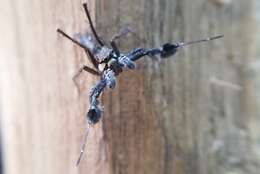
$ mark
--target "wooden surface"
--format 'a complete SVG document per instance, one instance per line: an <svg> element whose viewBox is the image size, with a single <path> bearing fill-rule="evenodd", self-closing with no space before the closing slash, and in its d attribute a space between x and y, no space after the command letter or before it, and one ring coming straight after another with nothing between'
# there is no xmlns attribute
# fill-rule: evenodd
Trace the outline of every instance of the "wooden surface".
<svg viewBox="0 0 260 174"><path fill-rule="evenodd" d="M103 26L105 34L110 36L126 23L130 23L136 27L138 35L146 40L146 44L142 43L130 36L126 39L121 40L121 49L125 51L138 46L157 46L165 42L171 42L183 40L191 40L212 35L225 34L225 38L211 43L193 46L181 51L173 58L158 63L150 60L143 60L138 63L138 71L124 73L120 77L117 89L105 95L105 106L106 114L104 118L108 145L109 164L111 173L136 173L140 174L145 173L205 174L212 173L257 173L259 169L255 153L251 148L249 123L253 120L249 117L255 113L252 107L254 100L250 86L252 82L247 77L245 70L252 54L251 47L253 20L252 1L220 1L198 0L193 1L167 0L162 1L156 0L143 0L139 1L115 0L107 1L103 0L98 3L96 11L98 26ZM113 26L113 28L106 30L106 26Z"/></svg>
<svg viewBox="0 0 260 174"><path fill-rule="evenodd" d="M59 174L91 173L126 174L162 173L167 174L250 173L257 174L260 169L257 143L259 138L255 96L255 80L250 73L257 73L257 69L250 65L254 56L255 12L253 8L255 1L196 0L192 1L184 0L99 0L90 2L91 14L104 38L108 40L121 27L129 24L135 28L138 36L147 42L142 41L130 35L120 41L120 50L126 51L139 46L152 47L167 42L186 41L205 37L210 35L225 34L225 38L208 44L195 45L180 51L174 58L159 62L152 61L147 59L139 61L137 70L124 72L118 79L118 84L115 90L107 90L102 98L105 113L102 121L91 130L86 153L79 168L75 167L85 127L84 116L88 107L88 95L90 88L97 79L84 72L78 79L82 92L78 94L72 78L81 65L88 62L83 50L56 34L56 28L60 27L70 34L87 31L88 27L81 3L85 1L62 1L54 0L38 1L20 0L16 2L5 0L1 3L0 18L0 32L2 33L0 45L0 118L4 170L6 174Z"/></svg>
<svg viewBox="0 0 260 174"><path fill-rule="evenodd" d="M97 173L104 170L104 165L99 163L99 168L96 164L99 160L101 152L99 146L101 143L102 132L100 128L102 124L98 124L91 132L89 138L88 151L82 163L79 168L75 167L76 161L78 157L85 126L85 116L88 106L88 95L90 88L96 80L93 76L84 73L77 79L81 85L81 93L79 96L73 82L72 77L83 64L88 62L84 51L57 34L56 29L58 26L71 35L81 31L83 32L87 30L88 26L82 5L83 1L56 1L58 0L38 1L23 0L18 2L10 1L5 1L2 3L1 18L1 33L3 33L1 42L1 123L3 138L3 146L5 173L14 174L22 173L26 174L35 173L39 174L78 173ZM93 15L94 3L89 3Z"/></svg>

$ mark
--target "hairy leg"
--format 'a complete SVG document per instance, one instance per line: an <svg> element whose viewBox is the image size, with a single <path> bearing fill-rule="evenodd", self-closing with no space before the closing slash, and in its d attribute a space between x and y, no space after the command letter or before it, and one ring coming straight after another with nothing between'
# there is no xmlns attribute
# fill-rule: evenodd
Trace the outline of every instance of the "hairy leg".
<svg viewBox="0 0 260 174"><path fill-rule="evenodd" d="M97 66L97 62L94 57L94 56L91 52L86 46L70 36L60 29L57 29L58 34L59 33L64 37L68 39L80 47L84 49L88 56L91 62L96 69L97 69L98 65Z"/></svg>
<svg viewBox="0 0 260 174"><path fill-rule="evenodd" d="M84 9L90 25L90 27L95 37L95 38L100 45L103 46L104 46L104 43L102 42L95 29L92 21L90 15L87 5L87 3L84 3L83 6Z"/></svg>

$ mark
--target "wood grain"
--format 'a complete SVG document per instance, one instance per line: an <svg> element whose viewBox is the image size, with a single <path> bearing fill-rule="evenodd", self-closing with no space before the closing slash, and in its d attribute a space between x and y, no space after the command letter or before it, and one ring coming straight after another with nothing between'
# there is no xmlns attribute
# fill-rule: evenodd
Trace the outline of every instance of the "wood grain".
<svg viewBox="0 0 260 174"><path fill-rule="evenodd" d="M88 27L82 5L83 1L60 1L56 0L38 1L21 0L22 1L5 1L2 3L1 28L2 35L1 50L1 116L5 173L13 174L24 173L28 174L33 173L74 173L99 173L105 169L105 164L104 160L100 160L101 155L100 146L102 139L102 132L100 128L102 124L97 125L90 133L87 154L85 154L84 160L78 169L75 165L80 151L81 142L83 137L85 125L85 116L88 106L88 93L90 88L96 80L93 76L84 73L77 79L81 87L81 94L77 93L76 87L71 78L84 63L88 64L87 57L82 49L74 45L69 41L57 34L56 30L57 26L72 35L81 32L87 31ZM89 5L93 16L94 4L92 1Z"/></svg>
<svg viewBox="0 0 260 174"><path fill-rule="evenodd" d="M119 76L117 89L106 93L104 98L105 112L104 121L108 146L108 152L110 171L115 174L124 173L163 173L167 174L174 173L182 174L232 173L257 173L256 157L251 149L250 135L248 127L250 120L249 115L256 112L247 108L253 100L246 97L251 93L248 86L253 82L248 80L244 71L252 55L251 48L252 33L244 31L251 31L253 24L252 1L218 1L200 0L191 1L171 0L143 0L139 1L115 0L108 1L102 0L98 2L96 11L97 17L96 21L108 38L126 24L132 24L136 29L138 35L146 40L146 44L130 36L120 41L120 49L124 51L140 46L150 47L157 46L165 42L188 41L218 34L225 34L224 39L205 44L195 45L180 51L174 58L158 62L152 61L147 59L139 61L137 71L129 71ZM112 26L108 30L106 26Z"/></svg>

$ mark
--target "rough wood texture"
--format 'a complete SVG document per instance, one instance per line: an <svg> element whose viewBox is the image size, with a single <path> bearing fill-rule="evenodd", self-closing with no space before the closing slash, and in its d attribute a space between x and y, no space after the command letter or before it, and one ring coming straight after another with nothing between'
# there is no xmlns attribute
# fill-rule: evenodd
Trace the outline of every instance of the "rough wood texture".
<svg viewBox="0 0 260 174"><path fill-rule="evenodd" d="M66 174L84 173L133 174L171 174L190 174L249 173L256 174L260 171L259 158L259 130L259 119L256 114L256 102L254 96L257 90L255 80L250 73L258 74L257 68L250 64L254 55L253 39L254 35L253 4L254 0L196 0L190 1L184 0L98 0L90 2L91 13L106 40L128 22L136 29L138 36L145 39L146 43L130 35L120 41L120 50L125 51L138 46L158 46L162 43L170 41L191 40L217 34L225 34L225 38L215 42L193 46L181 51L173 58L158 63L147 59L139 61L137 70L124 72L119 78L117 87L114 91L107 90L103 98L105 112L104 119L91 130L86 153L79 168L75 167L85 126L84 116L88 107L87 97L90 87L97 79L87 74L82 74L78 79L82 91L79 96L72 80L73 75L87 59L83 51L65 39L57 35L55 31L58 26L71 34L89 29L81 5L83 1L62 1L54 0L38 1L20 0L16 2L5 0L1 2L0 19L0 32L2 33L0 47L0 117L5 174Z"/></svg>
<svg viewBox="0 0 260 174"><path fill-rule="evenodd" d="M101 124L97 125L90 134L89 139L87 156L92 157L86 159L86 155L82 164L79 168L75 166L79 153L84 132L85 124L84 116L87 111L88 105L88 93L90 88L96 79L85 72L77 79L80 83L82 93L78 95L72 77L83 64L88 62L84 51L56 33L56 29L58 26L70 34L81 31L85 31L89 28L82 6L83 1L60 1L56 0L38 1L25 0L17 1L7 1L1 2L1 25L0 30L2 34L1 39L1 57L0 62L1 76L0 80L1 98L1 131L3 135L3 145L5 173L10 174L33 174L50 173L48 174L68 173L72 174L79 173L104 173L105 169L104 164L99 163L101 155L100 147L102 134ZM94 7L95 3L89 3L93 15Z"/></svg>
<svg viewBox="0 0 260 174"><path fill-rule="evenodd" d="M98 26L103 27L103 32L110 36L126 23L129 23L136 27L138 35L147 41L146 47L156 46L169 41L191 40L221 33L225 34L225 38L211 43L192 46L179 52L174 58L159 63L148 60L139 61L137 71L124 73L120 76L117 89L112 92L107 92L104 101L106 113L104 117L105 133L108 145L108 159L111 173L133 173L137 174L148 173L202 174L215 173L257 173L260 168L252 147L250 128L251 115L256 114L251 107L254 101L250 87L252 83L246 75L245 70L252 54L251 47L253 21L252 12L252 1L246 1L240 0L236 1L198 0L193 1L183 0L131 0L103 0L98 2L96 10ZM126 39L121 40L121 49L125 51L144 44L130 36Z"/></svg>

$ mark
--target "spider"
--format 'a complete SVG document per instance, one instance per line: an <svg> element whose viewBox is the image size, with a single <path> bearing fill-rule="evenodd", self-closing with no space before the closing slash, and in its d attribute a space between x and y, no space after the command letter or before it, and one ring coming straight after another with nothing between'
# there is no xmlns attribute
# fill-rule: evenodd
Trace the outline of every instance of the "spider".
<svg viewBox="0 0 260 174"><path fill-rule="evenodd" d="M84 49L88 56L88 57L94 68L84 65L73 78L73 81L82 71L86 71L92 74L101 77L97 84L93 86L90 92L89 97L89 101L90 105L88 111L86 115L89 126L98 123L100 119L102 114L102 110L98 99L100 95L106 87L113 89L116 85L116 76L123 72L124 69L135 69L136 67L135 61L136 61L145 56L148 56L153 58L156 57L162 59L168 58L174 55L179 49L192 44L218 39L223 37L223 35L219 35L214 37L209 37L204 39L188 42L166 43L160 47L154 48L136 48L128 53L121 53L116 43L116 40L130 32L133 32L129 29L125 30L113 36L109 43L111 45L106 45L100 38L97 33L94 27L88 8L87 3L83 3L83 7L87 17L92 33L78 34L78 40L73 38L67 34L62 30L58 28L57 32L74 43L75 44ZM83 153L84 153L85 146L89 130L89 127L88 127L77 163L77 165L79 164Z"/></svg>

